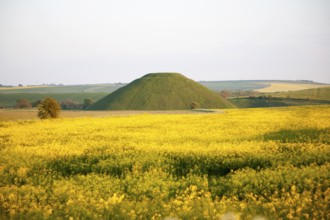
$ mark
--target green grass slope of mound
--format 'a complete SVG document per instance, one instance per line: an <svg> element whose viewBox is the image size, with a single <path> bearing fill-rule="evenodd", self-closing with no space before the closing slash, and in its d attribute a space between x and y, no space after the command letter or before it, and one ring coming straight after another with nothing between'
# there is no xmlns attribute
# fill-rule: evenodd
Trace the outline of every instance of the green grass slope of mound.
<svg viewBox="0 0 330 220"><path fill-rule="evenodd" d="M231 108L236 107L228 101L224 99L214 92L208 89L202 85L178 73L150 73L117 90L95 103L89 110L177 110L189 108L190 104L194 102L198 103L198 107L203 108Z"/></svg>
<svg viewBox="0 0 330 220"><path fill-rule="evenodd" d="M330 85L329 87L325 87L310 89L303 90L297 91L293 91L280 93L276 93L270 94L274 97L292 98L303 99L319 100L323 100L330 101Z"/></svg>

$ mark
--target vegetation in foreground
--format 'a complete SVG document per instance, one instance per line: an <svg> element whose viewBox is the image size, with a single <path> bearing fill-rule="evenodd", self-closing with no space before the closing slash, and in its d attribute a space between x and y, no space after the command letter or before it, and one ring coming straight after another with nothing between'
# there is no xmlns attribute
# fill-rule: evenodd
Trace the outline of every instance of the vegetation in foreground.
<svg viewBox="0 0 330 220"><path fill-rule="evenodd" d="M225 114L156 115L121 116L104 118L88 118L48 120L34 120L0 123L0 219L162 219L169 217L176 219L220 219L224 216L234 215L239 219L252 219L257 216L269 219L330 219L330 135L330 106L302 107L267 109L228 109Z"/></svg>
<svg viewBox="0 0 330 220"><path fill-rule="evenodd" d="M60 113L61 109L60 105L55 99L48 97L44 98L46 99L41 100L40 104L38 106L38 117L41 119L52 119L59 118Z"/></svg>

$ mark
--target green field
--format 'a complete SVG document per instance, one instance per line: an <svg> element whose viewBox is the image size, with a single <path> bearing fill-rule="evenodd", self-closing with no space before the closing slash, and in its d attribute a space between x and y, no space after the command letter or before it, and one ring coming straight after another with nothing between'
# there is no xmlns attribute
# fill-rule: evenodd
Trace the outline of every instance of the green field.
<svg viewBox="0 0 330 220"><path fill-rule="evenodd" d="M80 85L48 86L24 87L0 87L0 93L86 93L84 92L91 93L97 92L102 93L110 93L127 84L125 82L120 84L98 84L84 85ZM322 84L309 81L292 81L270 80L239 80L235 81L200 81L199 83L212 90L217 91L225 90L236 91L240 91L255 90L267 87L272 83L280 83L299 84L303 83L307 84L324 85Z"/></svg>
<svg viewBox="0 0 330 220"><path fill-rule="evenodd" d="M0 93L4 94L19 93L34 93L34 94L38 93L51 94L64 93L68 94L75 93L110 93L116 90L124 85L125 84L97 84L93 85L75 85L69 86L71 85L59 86L51 86L19 87L0 87Z"/></svg>
<svg viewBox="0 0 330 220"><path fill-rule="evenodd" d="M101 84L99 85L87 85L65 86L42 87L16 88L11 87L7 88L2 87L0 90L0 106L11 108L16 105L16 100L19 99L24 98L34 102L48 96L53 97L60 102L69 99L81 104L85 98L91 98L96 102L110 93L125 85L126 84ZM266 100L252 100L245 97L242 100L238 99L229 100L239 107L255 107L286 106L297 105L320 104L328 103L326 102L311 101L314 100L323 100L330 101L330 87L322 87L324 88L311 89L298 91L270 93L265 94L266 96L270 95L274 97L285 98L290 98L287 100L274 100L270 101ZM260 81L256 80L254 81L205 81L200 83L210 89L216 91L226 90L235 91L245 91L263 88L271 83L289 83L298 84L305 83L302 81ZM307 80L306 84L313 84L318 85ZM290 100L292 99L299 99L301 100ZM309 99L305 101L301 99Z"/></svg>
<svg viewBox="0 0 330 220"><path fill-rule="evenodd" d="M89 98L96 101L109 94L104 92L100 93L90 93L84 92L82 93L7 93L9 94L0 93L0 105L2 105L5 107L9 108L15 106L16 102L16 100L21 99L26 99L30 101L32 103L42 99L46 97L50 97L54 98L59 102L61 102L69 99L79 103L83 103L84 99Z"/></svg>
<svg viewBox="0 0 330 220"><path fill-rule="evenodd" d="M271 95L274 97L292 98L301 99L321 100L325 100L330 101L330 87L324 87L320 88L311 89L296 91L292 91L280 93L272 93Z"/></svg>
<svg viewBox="0 0 330 220"><path fill-rule="evenodd" d="M231 98L228 100L237 106L235 107L242 108L268 107L292 106L311 105L319 105L330 104L330 87L321 87L323 88L318 88L302 90L298 91L278 92L274 93L266 93L254 94L254 96L245 97L237 98Z"/></svg>
<svg viewBox="0 0 330 220"><path fill-rule="evenodd" d="M325 100L314 100L306 99L286 98L277 98L271 97L273 98L269 98L266 96L259 96L261 97L258 97L234 98L228 100L233 103L236 107L241 108L250 108L269 107L273 107L294 106L315 105L323 105L330 104L330 101Z"/></svg>
<svg viewBox="0 0 330 220"><path fill-rule="evenodd" d="M291 84L295 85L296 84L306 84L319 85L323 85L323 84L310 81L306 81L280 80L239 80L235 81L201 81L200 83L210 89L216 91L226 90L233 91L243 91L256 90L268 87L273 83L280 83Z"/></svg>
<svg viewBox="0 0 330 220"><path fill-rule="evenodd" d="M270 83L269 82L257 81L241 81L237 80L239 81L201 81L200 83L206 87L214 91L220 91L224 90L235 91L241 91L254 90L264 88L270 85Z"/></svg>
<svg viewBox="0 0 330 220"><path fill-rule="evenodd" d="M192 114L146 114L92 118L63 118L56 120L25 120L0 122L0 219L182 219L228 219L243 220L330 219L330 120L330 105L258 109L228 109L224 114L214 113Z"/></svg>

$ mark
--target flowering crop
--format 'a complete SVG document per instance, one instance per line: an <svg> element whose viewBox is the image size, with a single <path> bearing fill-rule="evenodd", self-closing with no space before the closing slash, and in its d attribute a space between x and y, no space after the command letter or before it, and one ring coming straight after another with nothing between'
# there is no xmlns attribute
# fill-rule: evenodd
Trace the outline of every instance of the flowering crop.
<svg viewBox="0 0 330 220"><path fill-rule="evenodd" d="M252 219L259 215L263 219L330 219L330 134L330 106L301 107L262 109L238 109L226 110L226 114L178 114L118 116L103 118L84 118L49 120L37 120L0 122L0 219L167 219L224 219L230 215L237 219Z"/></svg>

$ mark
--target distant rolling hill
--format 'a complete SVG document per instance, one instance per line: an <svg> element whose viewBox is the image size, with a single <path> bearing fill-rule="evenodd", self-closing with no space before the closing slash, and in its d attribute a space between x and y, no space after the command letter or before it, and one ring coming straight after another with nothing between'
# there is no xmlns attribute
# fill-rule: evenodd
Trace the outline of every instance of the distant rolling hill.
<svg viewBox="0 0 330 220"><path fill-rule="evenodd" d="M265 93L274 92L283 92L294 91L298 91L307 89L311 89L325 87L330 85L323 84L319 84L303 83L271 83L269 87L258 89L254 91L256 91Z"/></svg>
<svg viewBox="0 0 330 220"><path fill-rule="evenodd" d="M48 96L53 97L60 102L68 99L81 104L85 98L90 98L97 101L127 84L123 83L109 83L107 84L74 85L54 86L35 86L13 87L0 87L0 106L11 107L15 105L17 99L24 98L34 102ZM222 90L237 91L260 90L265 89L265 91L270 90L283 90L289 86L292 89L302 88L310 86L314 87L325 86L324 84L308 81L292 81L270 80L239 80L235 81L203 81L198 82L211 90L218 92ZM275 97L280 97L305 98L323 100L328 100L329 94L328 90L326 88L317 90L305 90L294 92L289 92L271 93ZM277 86L282 85L282 88ZM258 100L252 100L255 102Z"/></svg>
<svg viewBox="0 0 330 220"><path fill-rule="evenodd" d="M315 82L311 81L301 80L238 80L234 81L201 81L200 83L211 90L218 91L226 90L231 91L251 91L253 90L263 92L267 92L286 91L304 89L326 86L325 84Z"/></svg>
<svg viewBox="0 0 330 220"><path fill-rule="evenodd" d="M95 101L97 101L105 96L121 87L126 84L116 83L118 84L107 84L85 85L77 85L55 86L35 86L13 87L0 87L0 107L10 108L16 105L16 100L21 99L27 99L32 103L42 99L45 97L53 97L59 102L66 100L71 100L77 103L83 103L83 99L89 98Z"/></svg>
<svg viewBox="0 0 330 220"><path fill-rule="evenodd" d="M46 94L51 94L64 93L68 94L73 93L108 93L112 92L125 85L125 84L121 83L117 83L115 84L102 84L80 85L75 85L53 86L37 86L15 87L0 87L0 94L27 93L32 93L37 94L35 93Z"/></svg>
<svg viewBox="0 0 330 220"><path fill-rule="evenodd" d="M107 84L98 84L76 85L50 86L35 86L13 87L0 87L0 93L4 94L15 93L46 93L50 94L59 93L104 93L109 93L114 91L128 84L126 83L111 83ZM292 81L270 80L238 80L234 81L200 81L198 82L211 90L216 91L226 90L233 91L239 91L258 90L266 88L271 88L271 85L277 85L281 84L287 87L291 85L292 88L296 89L299 84L303 90L308 85L314 87L318 87L325 86L325 84L308 81Z"/></svg>
<svg viewBox="0 0 330 220"><path fill-rule="evenodd" d="M319 88L309 89L297 91L290 91L286 92L272 93L271 95L274 97L291 98L302 99L319 100L323 100L330 101L330 86L326 87L323 87Z"/></svg>
<svg viewBox="0 0 330 220"><path fill-rule="evenodd" d="M266 107L290 106L309 105L319 105L330 104L330 87L322 87L320 88L308 89L304 90L283 92L269 93L260 94L260 96L245 97L239 98L235 98L229 100L240 108Z"/></svg>
<svg viewBox="0 0 330 220"><path fill-rule="evenodd" d="M93 92L95 93L12 93L6 94L0 93L0 106L4 106L4 107L8 108L12 107L16 105L16 100L21 99L26 99L30 101L32 103L42 99L46 97L50 97L54 98L59 102L61 102L67 100L71 100L78 103L83 103L84 99L88 98L93 100L96 101L108 95L108 93L97 93Z"/></svg>
<svg viewBox="0 0 330 220"><path fill-rule="evenodd" d="M234 98L229 100L239 108L247 108L268 107L275 107L290 106L294 106L315 105L329 105L330 101L322 100L308 100L304 99L286 98L271 98L260 96L262 97L258 97Z"/></svg>
<svg viewBox="0 0 330 220"><path fill-rule="evenodd" d="M152 73L144 76L117 90L100 100L90 107L90 110L176 110L187 109L191 103L196 102L202 108L234 108L233 104L219 96L219 95L200 84L178 73Z"/></svg>

